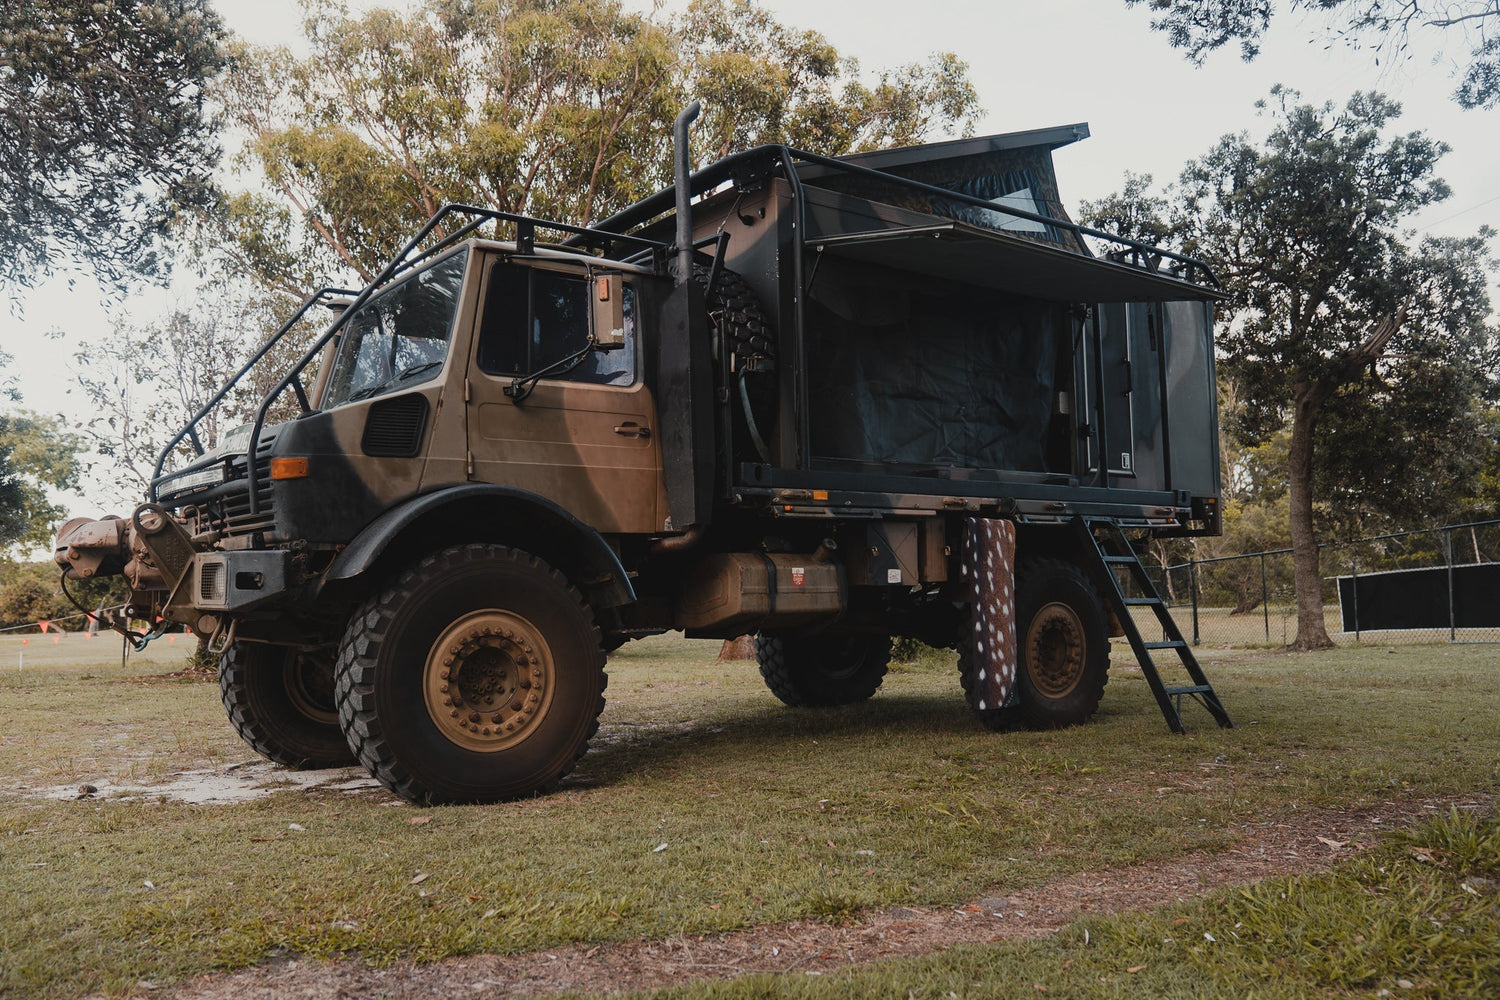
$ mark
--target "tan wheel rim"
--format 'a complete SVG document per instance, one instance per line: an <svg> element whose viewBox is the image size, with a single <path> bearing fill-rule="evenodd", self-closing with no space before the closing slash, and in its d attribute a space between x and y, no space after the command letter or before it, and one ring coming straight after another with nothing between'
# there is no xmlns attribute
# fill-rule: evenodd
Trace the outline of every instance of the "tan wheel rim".
<svg viewBox="0 0 1500 1000"><path fill-rule="evenodd" d="M1075 611L1066 604L1050 603L1041 608L1032 619L1027 631L1025 643L1026 665L1033 688L1042 696L1054 700L1064 698L1074 690L1082 679L1087 650L1083 626Z"/></svg>
<svg viewBox="0 0 1500 1000"><path fill-rule="evenodd" d="M539 630L523 617L492 609L473 612L450 625L432 646L425 665L423 691L428 714L444 737L454 744L475 752L497 752L518 744L533 733L547 713L555 690L555 669L550 648Z"/></svg>

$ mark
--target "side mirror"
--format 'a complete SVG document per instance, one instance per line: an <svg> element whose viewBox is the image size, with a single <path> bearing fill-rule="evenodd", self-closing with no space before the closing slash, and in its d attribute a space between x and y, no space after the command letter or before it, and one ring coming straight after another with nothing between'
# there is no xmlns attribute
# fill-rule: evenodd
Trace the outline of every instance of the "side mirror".
<svg viewBox="0 0 1500 1000"><path fill-rule="evenodd" d="M623 282L621 274L595 274L592 317L595 350L609 350L623 348L625 344L625 327Z"/></svg>

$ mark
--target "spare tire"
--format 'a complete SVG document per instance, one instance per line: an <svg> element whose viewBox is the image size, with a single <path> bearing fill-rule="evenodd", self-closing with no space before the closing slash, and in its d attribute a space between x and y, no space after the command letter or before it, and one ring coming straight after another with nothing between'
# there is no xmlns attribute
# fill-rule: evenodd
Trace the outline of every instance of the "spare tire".
<svg viewBox="0 0 1500 1000"><path fill-rule="evenodd" d="M712 330L715 359L715 382L728 390L736 460L771 462L768 443L777 418L776 345L771 327L753 290L738 273L720 268L712 290L708 288L711 267L701 262L694 267L694 279L707 293L706 305Z"/></svg>

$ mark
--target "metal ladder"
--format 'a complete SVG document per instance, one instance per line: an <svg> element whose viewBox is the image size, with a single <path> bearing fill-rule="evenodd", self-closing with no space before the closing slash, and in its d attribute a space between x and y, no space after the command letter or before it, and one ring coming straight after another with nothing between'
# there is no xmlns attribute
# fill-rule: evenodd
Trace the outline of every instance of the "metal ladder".
<svg viewBox="0 0 1500 1000"><path fill-rule="evenodd" d="M1106 586L1106 595L1130 643L1144 675L1169 727L1178 734L1186 733L1181 716L1181 699L1187 695L1204 706L1221 727L1233 728L1233 723L1120 526L1114 519L1079 516L1073 522L1083 541L1085 553L1092 552L1098 559L1097 575ZM1181 686L1165 686L1152 657L1152 650L1174 650L1193 683ZM1166 638L1158 642L1148 642L1143 639L1131 613L1134 607L1149 607L1154 612ZM1116 570L1117 566L1126 568L1144 597L1126 597Z"/></svg>

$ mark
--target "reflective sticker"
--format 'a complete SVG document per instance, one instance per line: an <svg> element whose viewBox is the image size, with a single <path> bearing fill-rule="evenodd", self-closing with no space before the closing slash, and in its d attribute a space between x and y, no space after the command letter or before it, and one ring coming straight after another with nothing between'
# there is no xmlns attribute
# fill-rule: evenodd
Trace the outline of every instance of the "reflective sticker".
<svg viewBox="0 0 1500 1000"><path fill-rule="evenodd" d="M902 583L902 571L898 568L892 568L887 571L888 584L898 584Z"/></svg>

